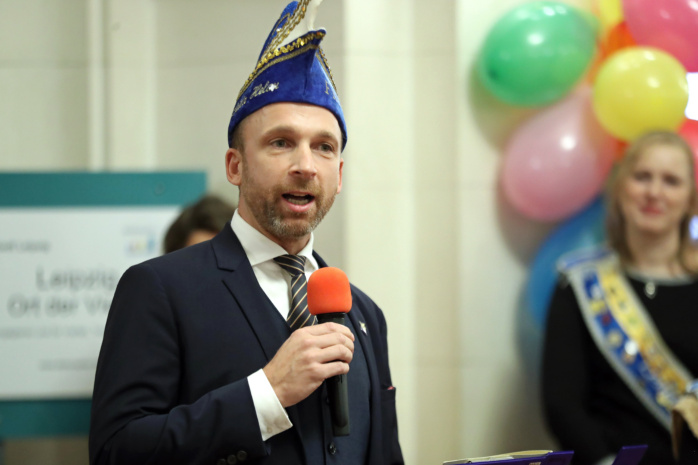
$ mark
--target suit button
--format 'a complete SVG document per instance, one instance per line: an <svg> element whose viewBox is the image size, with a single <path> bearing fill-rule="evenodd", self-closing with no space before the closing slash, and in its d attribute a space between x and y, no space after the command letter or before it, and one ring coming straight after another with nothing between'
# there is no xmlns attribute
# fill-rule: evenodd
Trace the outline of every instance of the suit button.
<svg viewBox="0 0 698 465"><path fill-rule="evenodd" d="M237 454L237 460L241 462L246 460L248 456L247 452L245 451L239 451Z"/></svg>
<svg viewBox="0 0 698 465"><path fill-rule="evenodd" d="M334 443L330 443L328 447L328 450L331 455L335 455L338 451L336 446Z"/></svg>
<svg viewBox="0 0 698 465"><path fill-rule="evenodd" d="M227 461L224 459L220 459L217 461L217 465L227 465Z"/></svg>
<svg viewBox="0 0 698 465"><path fill-rule="evenodd" d="M228 456L227 460L227 464L230 465L236 465L237 463L237 459L236 455L232 454Z"/></svg>

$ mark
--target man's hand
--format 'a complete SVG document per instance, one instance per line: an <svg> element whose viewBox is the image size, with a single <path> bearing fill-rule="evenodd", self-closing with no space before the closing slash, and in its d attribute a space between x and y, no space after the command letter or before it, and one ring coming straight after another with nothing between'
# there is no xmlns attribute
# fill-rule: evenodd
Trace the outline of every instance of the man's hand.
<svg viewBox="0 0 698 465"><path fill-rule="evenodd" d="M287 407L295 404L306 398L326 379L339 374L346 374L349 370L349 364L353 358L354 344L354 336L346 326L334 323L326 323L317 325L309 326L296 330L280 348L273 358L263 369L282 406Z"/></svg>

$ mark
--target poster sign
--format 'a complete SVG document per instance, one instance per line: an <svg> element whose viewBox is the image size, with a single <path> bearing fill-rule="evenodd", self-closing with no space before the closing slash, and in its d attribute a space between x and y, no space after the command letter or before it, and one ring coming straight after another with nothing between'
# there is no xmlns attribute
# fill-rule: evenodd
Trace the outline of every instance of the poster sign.
<svg viewBox="0 0 698 465"><path fill-rule="evenodd" d="M203 173L94 174L80 173L50 174L0 174L0 355L0 400L68 399L90 398L96 364L108 311L118 280L128 267L161 254L163 236L183 205L195 201L205 190ZM70 191L61 193L62 186Z"/></svg>
<svg viewBox="0 0 698 465"><path fill-rule="evenodd" d="M0 366L0 373L13 375L0 377L0 398L38 398L83 397L91 395L92 384L107 313L119 278L129 266L160 254L162 237L180 210L174 206L154 207L64 208L5 209L0 211L0 279Z"/></svg>

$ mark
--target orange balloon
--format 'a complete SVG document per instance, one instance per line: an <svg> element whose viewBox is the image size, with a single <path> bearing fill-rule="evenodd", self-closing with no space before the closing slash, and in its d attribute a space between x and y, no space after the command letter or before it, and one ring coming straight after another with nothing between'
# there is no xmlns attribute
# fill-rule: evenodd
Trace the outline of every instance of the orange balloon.
<svg viewBox="0 0 698 465"><path fill-rule="evenodd" d="M679 130L678 133L686 140L693 150L694 154L695 164L695 169L696 181L698 184L698 121L689 119L687 119L683 125Z"/></svg>
<svg viewBox="0 0 698 465"><path fill-rule="evenodd" d="M623 21L612 28L601 45L602 50L606 57L623 48L624 48L636 45L636 42L633 38L625 21Z"/></svg>
<svg viewBox="0 0 698 465"><path fill-rule="evenodd" d="M617 162L621 160L624 156L625 152L629 145L629 143L619 139L615 139L615 144L614 161Z"/></svg>
<svg viewBox="0 0 698 465"><path fill-rule="evenodd" d="M624 20L610 29L608 33L599 43L598 53L589 73L589 82L594 82L599 69L608 57L621 49L637 45L635 41L632 37L625 21Z"/></svg>

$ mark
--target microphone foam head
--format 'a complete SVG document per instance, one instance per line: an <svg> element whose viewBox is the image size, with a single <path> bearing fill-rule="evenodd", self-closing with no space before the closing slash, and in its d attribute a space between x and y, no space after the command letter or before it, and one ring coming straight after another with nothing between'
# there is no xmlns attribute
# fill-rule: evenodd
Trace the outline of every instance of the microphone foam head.
<svg viewBox="0 0 698 465"><path fill-rule="evenodd" d="M352 304L351 290L348 278L344 272L338 268L332 267L323 267L311 274L307 284L307 297L308 309L311 314L316 315L328 313L346 313L350 311Z"/></svg>

